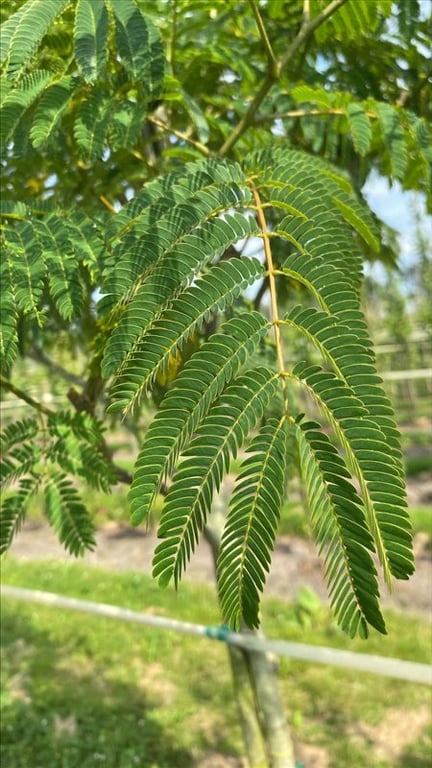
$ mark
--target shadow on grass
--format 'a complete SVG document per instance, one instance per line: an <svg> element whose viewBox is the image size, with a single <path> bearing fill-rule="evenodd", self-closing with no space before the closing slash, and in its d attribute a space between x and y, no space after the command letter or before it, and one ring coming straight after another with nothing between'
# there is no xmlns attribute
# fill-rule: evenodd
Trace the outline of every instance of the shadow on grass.
<svg viewBox="0 0 432 768"><path fill-rule="evenodd" d="M77 663L75 669L68 656L68 646L57 647L48 633L37 628L28 616L8 614L4 608L2 620L2 645L4 654L2 708L2 765L13 768L93 768L100 765L106 768L174 768L189 768L194 763L190 750L175 747L171 742L170 732L161 725L162 714L153 694L148 695L133 685L110 678L106 671L84 656L81 663ZM77 645L73 638L69 651Z"/></svg>
<svg viewBox="0 0 432 768"><path fill-rule="evenodd" d="M327 678L327 695L320 695L319 676L302 679L302 692L310 706L308 717L319 722L322 733L322 743L328 747L335 762L330 765L347 766L361 768L366 765L389 766L396 768L431 768L431 754L432 730L424 721L425 700L429 700L429 691L425 689L425 696L416 706L408 692L408 684L403 681L369 676L369 683L365 685L361 677L335 672L332 679ZM395 717L388 717L392 712L398 715L399 720Z"/></svg>
<svg viewBox="0 0 432 768"><path fill-rule="evenodd" d="M432 727L429 727L420 739L417 744L408 746L397 763L397 768L431 768L432 742Z"/></svg>

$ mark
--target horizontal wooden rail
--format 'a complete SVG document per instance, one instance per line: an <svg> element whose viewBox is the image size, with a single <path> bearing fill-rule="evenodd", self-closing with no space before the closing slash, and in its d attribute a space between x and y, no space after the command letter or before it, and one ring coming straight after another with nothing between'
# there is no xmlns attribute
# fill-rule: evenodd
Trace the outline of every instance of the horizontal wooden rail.
<svg viewBox="0 0 432 768"><path fill-rule="evenodd" d="M51 593L4 585L1 589L1 596L19 600L39 603L44 605L89 613L94 615L152 626L157 628L209 638L255 652L265 652L310 662L335 666L378 675L382 675L432 686L432 665L425 664L378 656L357 653L330 648L262 638L246 633L235 633L222 626L208 626L179 621L178 620L141 613L111 605L81 600Z"/></svg>
<svg viewBox="0 0 432 768"><path fill-rule="evenodd" d="M421 379L425 379L432 378L432 369L417 369L400 371L398 370L393 371L379 372L379 374L383 380L389 381L392 380L402 380Z"/></svg>

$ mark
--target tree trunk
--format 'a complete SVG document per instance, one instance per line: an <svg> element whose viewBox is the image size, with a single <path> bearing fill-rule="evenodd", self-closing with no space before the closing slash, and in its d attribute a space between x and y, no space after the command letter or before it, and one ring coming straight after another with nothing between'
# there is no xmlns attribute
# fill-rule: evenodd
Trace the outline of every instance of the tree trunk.
<svg viewBox="0 0 432 768"><path fill-rule="evenodd" d="M244 742L248 761L250 768L295 768L294 752L286 720L279 686L278 675L279 664L277 658L267 653L237 648L227 645ZM225 506L222 495L215 500L212 513L205 531L205 537L210 547L215 567L219 551L219 545L225 519ZM263 635L262 631L253 634Z"/></svg>

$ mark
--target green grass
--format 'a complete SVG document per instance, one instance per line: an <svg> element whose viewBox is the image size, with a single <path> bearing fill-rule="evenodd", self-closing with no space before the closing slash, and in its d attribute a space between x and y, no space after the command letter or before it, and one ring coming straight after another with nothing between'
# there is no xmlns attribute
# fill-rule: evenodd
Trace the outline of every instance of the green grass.
<svg viewBox="0 0 432 768"><path fill-rule="evenodd" d="M415 534L423 532L427 534L432 541L432 508L428 508L412 508L409 510L414 533Z"/></svg>
<svg viewBox="0 0 432 768"><path fill-rule="evenodd" d="M413 476L419 474L423 472L432 471L432 456L422 455L424 456L419 456L407 457L405 460L405 464L406 474L409 476Z"/></svg>
<svg viewBox="0 0 432 768"><path fill-rule="evenodd" d="M293 502L287 502L282 509L279 530L279 535L294 536L308 538L312 538L312 531L308 517L299 503ZM421 533L426 533L432 541L432 507L422 507L420 508L410 508L409 512L413 528L414 534Z"/></svg>
<svg viewBox="0 0 432 768"><path fill-rule="evenodd" d="M6 768L92 768L101 764L106 768L193 768L205 757L217 753L240 757L242 748L225 648L219 643L145 627L6 599L3 606L2 749ZM326 749L331 768L364 768L367 764L380 768L425 768L430 765L431 734L424 723L415 738L409 738L396 760L375 760L373 738L365 735L365 728L377 728L395 710L403 723L429 707L430 691L425 687L380 677L283 659L281 665L281 682L296 740ZM50 562L16 562L8 557L3 564L3 582L46 590L206 624L219 623L215 594L210 588L185 583L177 594L171 590L161 591L148 576L132 573L115 574L87 567ZM273 599L264 603L264 626L269 636L426 662L430 660L430 624L395 614L388 615L389 636L372 635L368 642L347 640L339 631L325 609L305 591L295 607Z"/></svg>
<svg viewBox="0 0 432 768"><path fill-rule="evenodd" d="M402 443L403 449L411 448L432 447L432 433L430 430L402 429Z"/></svg>

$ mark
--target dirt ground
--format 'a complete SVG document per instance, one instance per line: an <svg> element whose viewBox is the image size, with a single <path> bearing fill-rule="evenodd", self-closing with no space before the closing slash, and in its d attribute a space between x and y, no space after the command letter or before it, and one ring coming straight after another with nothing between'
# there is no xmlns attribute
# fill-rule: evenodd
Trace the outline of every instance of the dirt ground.
<svg viewBox="0 0 432 768"><path fill-rule="evenodd" d="M266 595L288 600L294 600L301 586L305 585L313 589L324 602L328 598L322 574L322 563L312 542L296 537L280 537L277 542L265 590ZM150 573L153 554L157 540L154 530L147 532L142 528L136 529L124 524L108 522L98 531L96 550L83 556L84 563L114 570L134 570ZM382 592L384 604L432 619L432 549L427 534L418 534L415 539L416 572L410 580L396 582L394 593L389 596L384 588ZM47 525L29 521L15 539L10 554L19 559L58 558L64 560L73 560L58 543L55 534ZM209 583L214 583L213 567L207 543L203 542L194 555L188 568L185 579ZM422 473L408 482L408 497L412 506L431 506L432 515L432 477L427 473Z"/></svg>

